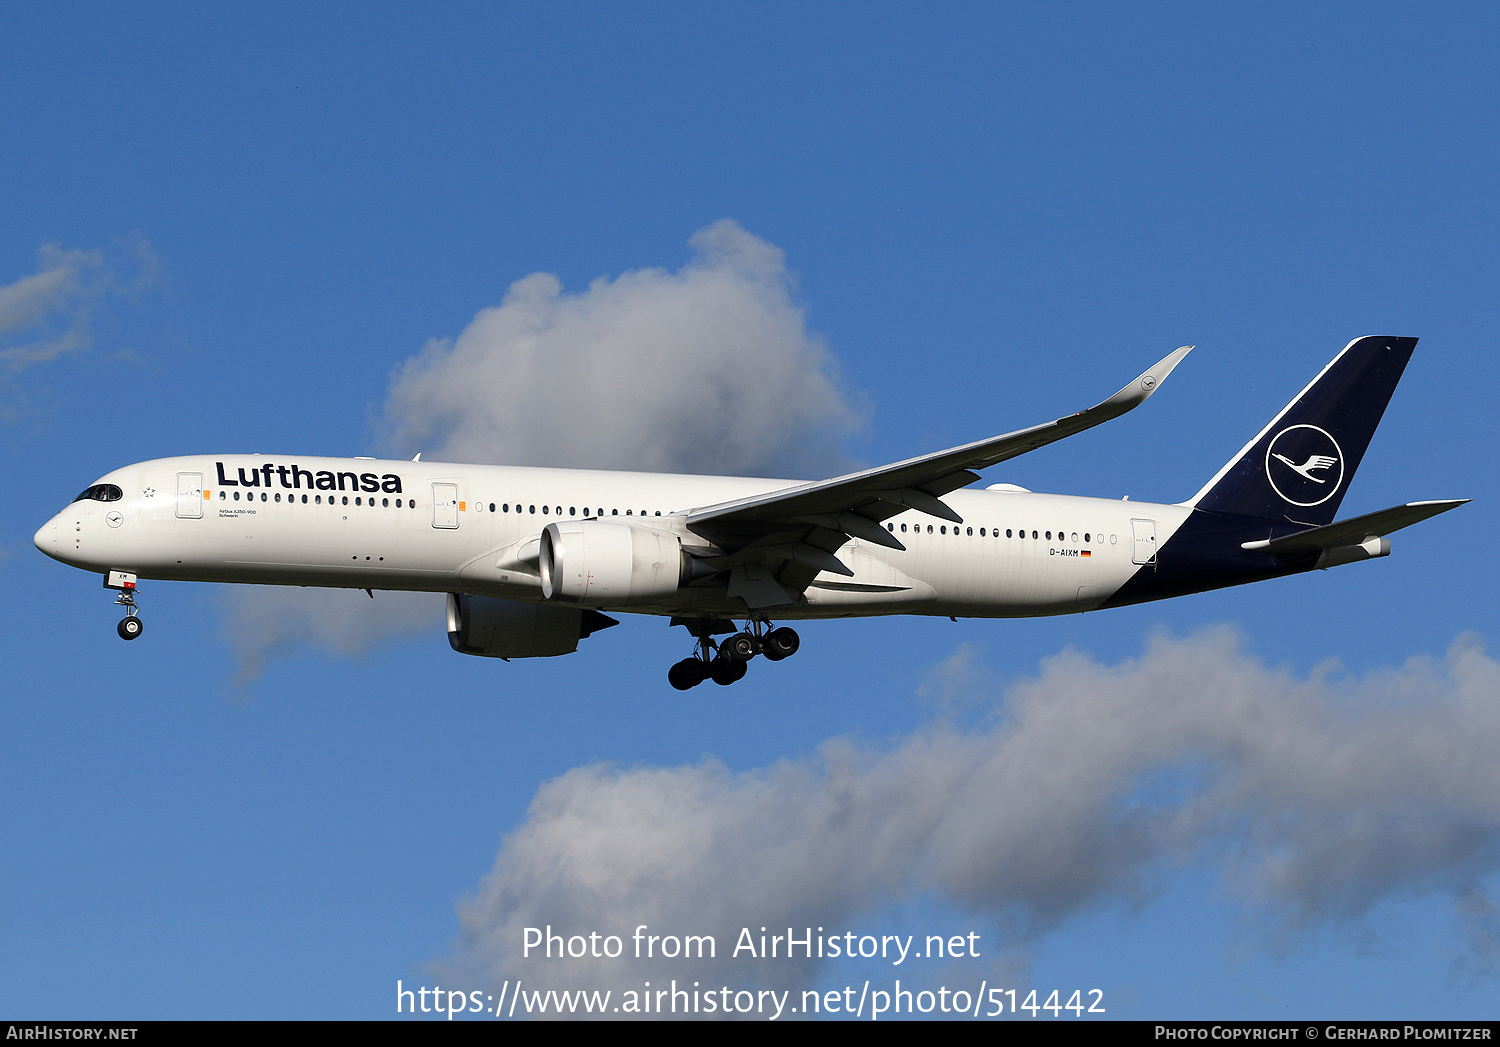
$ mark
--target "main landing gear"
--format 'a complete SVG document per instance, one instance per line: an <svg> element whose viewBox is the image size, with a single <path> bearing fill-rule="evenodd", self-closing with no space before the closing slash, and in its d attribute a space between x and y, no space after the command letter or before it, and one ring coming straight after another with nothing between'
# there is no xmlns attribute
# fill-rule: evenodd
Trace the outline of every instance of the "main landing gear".
<svg viewBox="0 0 1500 1047"><path fill-rule="evenodd" d="M759 654L771 661L779 661L797 652L801 639L793 629L786 627L768 629L769 623L761 619L752 619L743 631L735 632L720 644L713 639L714 632L732 632L735 627L731 621L704 618L691 621L677 620L673 623L686 625L697 640L697 650L694 655L675 664L669 669L668 680L677 690L687 690L708 679L726 686L743 678L747 674L749 661Z"/></svg>
<svg viewBox="0 0 1500 1047"><path fill-rule="evenodd" d="M137 575L112 571L105 576L104 587L120 591L114 603L125 608L126 617L120 621L117 627L118 635L125 640L133 640L142 634L144 627L143 622L138 615L138 607L135 600L137 585Z"/></svg>

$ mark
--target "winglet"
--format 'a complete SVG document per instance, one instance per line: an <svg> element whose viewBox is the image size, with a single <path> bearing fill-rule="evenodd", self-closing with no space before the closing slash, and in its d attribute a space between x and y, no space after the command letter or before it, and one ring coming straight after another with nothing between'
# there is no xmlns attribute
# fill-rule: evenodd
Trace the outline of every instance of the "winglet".
<svg viewBox="0 0 1500 1047"><path fill-rule="evenodd" d="M1151 396L1176 366L1195 346L1180 347L1148 369L1137 378L1101 404L1096 409L1107 409L1111 415L1121 414L1134 408Z"/></svg>

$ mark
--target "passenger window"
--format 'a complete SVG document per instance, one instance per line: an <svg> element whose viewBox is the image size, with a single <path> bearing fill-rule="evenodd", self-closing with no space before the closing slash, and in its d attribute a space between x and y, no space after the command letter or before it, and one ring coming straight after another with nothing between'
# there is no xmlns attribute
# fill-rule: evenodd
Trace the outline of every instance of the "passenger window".
<svg viewBox="0 0 1500 1047"><path fill-rule="evenodd" d="M220 500L226 500L226 493L221 489L219 492L219 496Z"/></svg>

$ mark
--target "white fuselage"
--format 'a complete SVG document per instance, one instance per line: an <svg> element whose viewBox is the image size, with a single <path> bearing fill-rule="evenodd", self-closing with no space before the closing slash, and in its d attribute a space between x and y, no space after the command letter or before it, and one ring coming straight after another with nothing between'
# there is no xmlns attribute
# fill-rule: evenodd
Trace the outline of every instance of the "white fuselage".
<svg viewBox="0 0 1500 1047"><path fill-rule="evenodd" d="M127 571L142 578L467 593L530 602L543 600L533 543L548 523L599 517L680 534L688 547L698 540L683 525L688 510L796 485L790 480L466 465L381 460L232 455L160 459L116 470L98 482L120 488L117 501L75 500L36 533L37 547L67 564L94 571ZM1013 491L958 490L944 499L965 521L957 526L911 510L886 522L905 552L853 538L836 553L854 576L823 572L807 590L804 602L776 609L776 617L790 619L907 613L985 617L1016 617L1078 612L1097 607L1140 570L1152 570L1156 551L1192 512L1187 507ZM668 602L617 608L642 613L745 615L744 604L728 599L722 586L684 587Z"/></svg>

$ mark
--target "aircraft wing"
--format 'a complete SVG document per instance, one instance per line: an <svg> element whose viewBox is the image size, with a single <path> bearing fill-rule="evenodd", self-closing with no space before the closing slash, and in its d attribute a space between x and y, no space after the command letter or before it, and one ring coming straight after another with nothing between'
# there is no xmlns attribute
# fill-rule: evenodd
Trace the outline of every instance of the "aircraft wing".
<svg viewBox="0 0 1500 1047"><path fill-rule="evenodd" d="M691 510L687 515L686 526L727 554L707 561L716 567L731 569L730 596L743 595L751 608L790 603L822 569L849 576L851 572L832 554L851 537L898 549L905 546L880 524L887 518L912 509L956 524L962 520L940 497L980 478L973 470L986 468L1122 415L1145 401L1193 347L1187 346L1177 349L1105 401L1079 413L1011 433L839 477ZM775 585L759 584L768 577Z"/></svg>

